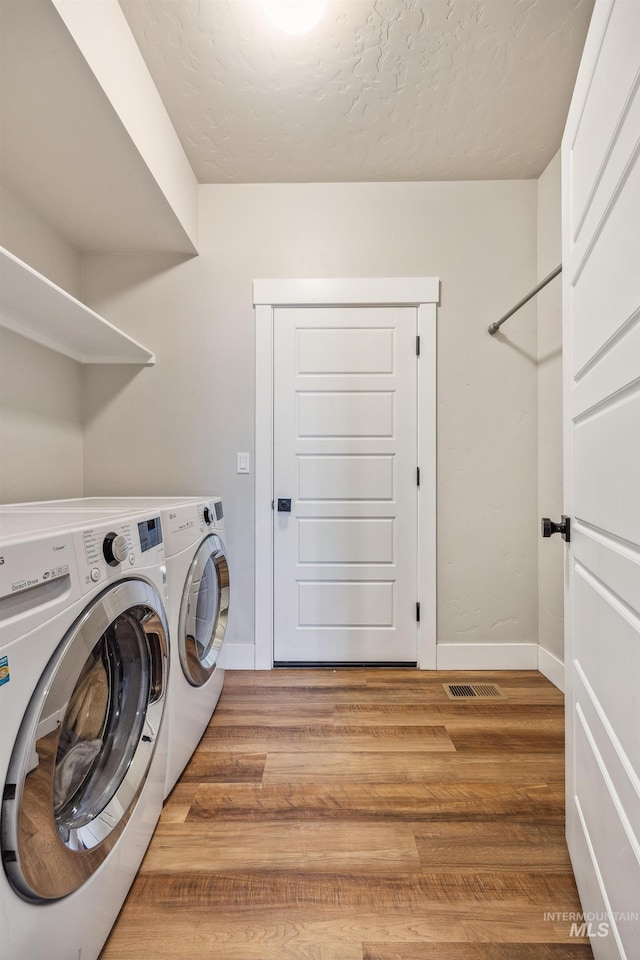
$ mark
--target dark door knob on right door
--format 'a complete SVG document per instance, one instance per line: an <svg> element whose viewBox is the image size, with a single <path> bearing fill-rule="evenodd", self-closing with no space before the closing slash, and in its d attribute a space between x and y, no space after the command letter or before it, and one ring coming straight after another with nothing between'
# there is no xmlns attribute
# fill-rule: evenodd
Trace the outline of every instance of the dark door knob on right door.
<svg viewBox="0 0 640 960"><path fill-rule="evenodd" d="M562 537L566 542L570 542L570 518L563 514L560 522L555 522L548 518L542 518L541 523L542 538L549 538L556 533L560 533Z"/></svg>

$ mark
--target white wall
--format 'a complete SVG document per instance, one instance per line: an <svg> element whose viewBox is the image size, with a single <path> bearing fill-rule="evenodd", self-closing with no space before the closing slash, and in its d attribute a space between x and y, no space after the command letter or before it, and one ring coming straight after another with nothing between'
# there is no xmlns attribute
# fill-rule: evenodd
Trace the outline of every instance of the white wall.
<svg viewBox="0 0 640 960"><path fill-rule="evenodd" d="M72 295L80 299L82 267L81 255L27 203L0 180L0 244Z"/></svg>
<svg viewBox="0 0 640 960"><path fill-rule="evenodd" d="M81 495L83 487L83 427L82 374L80 364L0 328L0 502ZM81 285L81 256L69 244L37 215L22 199L0 184L0 244L73 295L79 297Z"/></svg>
<svg viewBox="0 0 640 960"><path fill-rule="evenodd" d="M84 300L157 353L157 366L137 371L106 367L86 369L85 494L217 493L225 498L234 584L230 639L235 644L253 643L253 477L235 474L235 451L253 449L254 319L252 305L252 280L273 277L392 276L437 275L443 283L438 325L438 636L441 644L499 644L502 666L519 665L518 652L537 644L537 350L534 305L522 311L505 336L491 338L485 329L535 282L536 268L536 182L502 182L252 185L212 185L201 187L200 258L86 256L84 260ZM250 648L235 649L238 665L251 663ZM441 647L453 653L467 656L466 647Z"/></svg>
<svg viewBox="0 0 640 960"><path fill-rule="evenodd" d="M562 513L563 444L562 439L562 318L561 277L551 282L537 297L538 359L538 516L559 520ZM539 666L558 686L563 687L564 642L563 627L564 543L558 535L548 540L539 539L538 548L538 613L540 653ZM559 151L538 180L537 253L537 273L540 280L561 262L561 200L560 155Z"/></svg>

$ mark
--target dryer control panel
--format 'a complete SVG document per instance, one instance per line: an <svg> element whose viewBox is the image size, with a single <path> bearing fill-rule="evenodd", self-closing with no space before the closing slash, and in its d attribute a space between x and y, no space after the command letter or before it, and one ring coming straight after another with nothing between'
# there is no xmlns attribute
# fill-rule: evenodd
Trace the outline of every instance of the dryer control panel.
<svg viewBox="0 0 640 960"><path fill-rule="evenodd" d="M201 530L207 532L217 529L224 529L224 514L222 502L221 498L212 498L199 504L198 508Z"/></svg>

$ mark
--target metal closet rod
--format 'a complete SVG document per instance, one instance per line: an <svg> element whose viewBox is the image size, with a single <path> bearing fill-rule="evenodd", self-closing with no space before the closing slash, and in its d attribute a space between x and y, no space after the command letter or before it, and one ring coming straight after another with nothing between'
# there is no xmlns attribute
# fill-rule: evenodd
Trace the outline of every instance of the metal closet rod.
<svg viewBox="0 0 640 960"><path fill-rule="evenodd" d="M542 280L525 296L511 309L497 321L490 324L488 328L489 335L493 335L499 330L500 326L531 299L536 295L550 282L562 272L562 263Z"/></svg>

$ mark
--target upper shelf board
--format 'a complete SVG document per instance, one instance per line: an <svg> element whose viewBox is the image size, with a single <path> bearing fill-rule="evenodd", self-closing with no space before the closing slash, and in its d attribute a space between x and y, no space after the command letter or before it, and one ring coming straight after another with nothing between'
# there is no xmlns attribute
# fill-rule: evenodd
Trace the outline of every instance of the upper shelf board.
<svg viewBox="0 0 640 960"><path fill-rule="evenodd" d="M81 363L153 365L156 361L153 353L9 252L0 246L0 325Z"/></svg>
<svg viewBox="0 0 640 960"><path fill-rule="evenodd" d="M1 178L5 184L80 253L197 253L198 185L178 142L156 91L130 77L131 58L142 59L116 1L61 4L65 17L74 21L75 35L71 32L52 0L0 0L0 115L2 126ZM128 79L129 109L121 116L108 93ZM78 42L85 40L90 49L82 50Z"/></svg>

